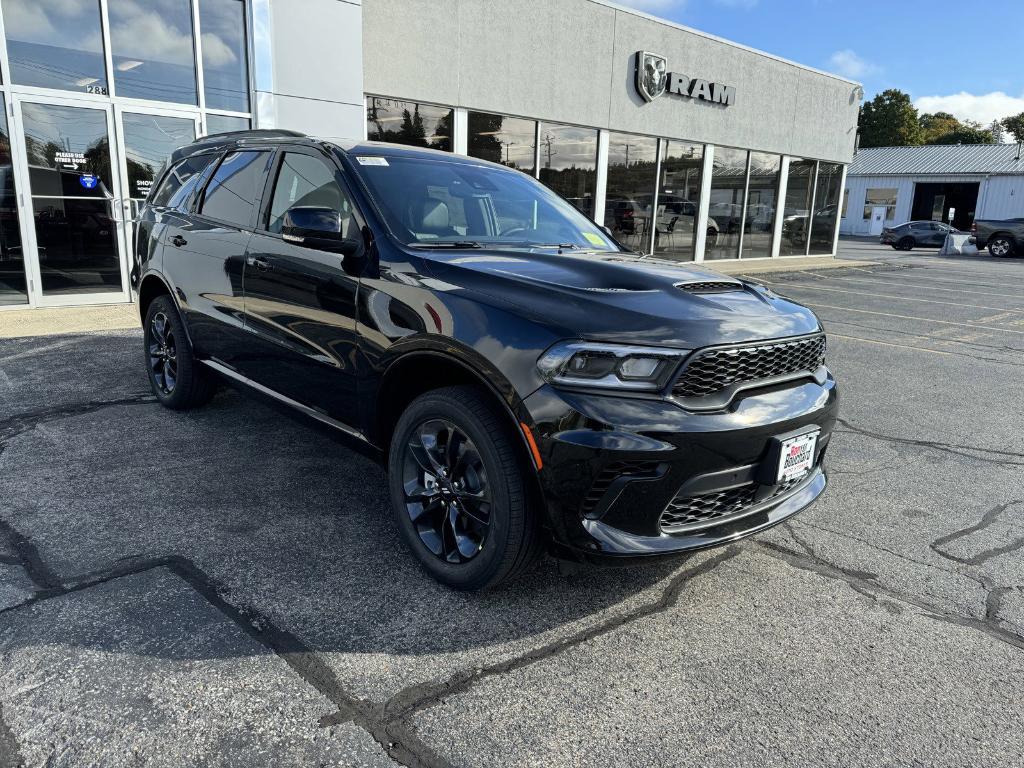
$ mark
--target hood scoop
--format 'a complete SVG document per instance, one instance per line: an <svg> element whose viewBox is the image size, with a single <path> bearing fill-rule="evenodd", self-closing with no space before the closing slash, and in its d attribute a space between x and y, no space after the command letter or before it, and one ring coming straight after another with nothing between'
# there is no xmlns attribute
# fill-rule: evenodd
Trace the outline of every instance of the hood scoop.
<svg viewBox="0 0 1024 768"><path fill-rule="evenodd" d="M693 281L676 283L675 287L688 293L703 294L720 293L745 290L743 284L737 281Z"/></svg>

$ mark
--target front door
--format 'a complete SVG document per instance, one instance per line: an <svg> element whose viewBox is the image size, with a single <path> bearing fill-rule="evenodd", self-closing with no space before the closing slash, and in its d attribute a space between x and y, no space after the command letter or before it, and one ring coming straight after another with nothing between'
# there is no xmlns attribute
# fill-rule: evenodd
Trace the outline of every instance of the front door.
<svg viewBox="0 0 1024 768"><path fill-rule="evenodd" d="M90 303L124 302L128 300L128 244L125 226L125 206L119 160L112 107L70 98L15 96L15 121L20 125L24 143L19 172L23 215L28 216L26 262L35 303L45 306Z"/></svg>
<svg viewBox="0 0 1024 768"><path fill-rule="evenodd" d="M874 206L872 210L870 226L870 235L880 235L884 226L886 211L887 210L886 206Z"/></svg>

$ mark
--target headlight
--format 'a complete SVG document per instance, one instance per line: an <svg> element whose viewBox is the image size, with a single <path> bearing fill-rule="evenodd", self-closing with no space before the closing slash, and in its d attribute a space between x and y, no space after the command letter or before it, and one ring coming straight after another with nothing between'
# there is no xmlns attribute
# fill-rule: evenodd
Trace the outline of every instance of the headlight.
<svg viewBox="0 0 1024 768"><path fill-rule="evenodd" d="M667 386L670 377L689 350L670 349L584 342L560 342L548 349L537 362L538 369L546 381L559 385L595 388L610 388L643 391L658 391Z"/></svg>

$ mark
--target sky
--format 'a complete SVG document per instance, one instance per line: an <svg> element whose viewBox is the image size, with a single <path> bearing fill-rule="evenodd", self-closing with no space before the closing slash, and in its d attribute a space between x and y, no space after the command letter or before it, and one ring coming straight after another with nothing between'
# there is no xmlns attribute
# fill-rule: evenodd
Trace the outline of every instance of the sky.
<svg viewBox="0 0 1024 768"><path fill-rule="evenodd" d="M614 0L618 3L803 64L848 77L864 84L866 100L891 87L908 92L921 112L943 111L987 125L994 119L1024 112L1024 0L862 0Z"/></svg>

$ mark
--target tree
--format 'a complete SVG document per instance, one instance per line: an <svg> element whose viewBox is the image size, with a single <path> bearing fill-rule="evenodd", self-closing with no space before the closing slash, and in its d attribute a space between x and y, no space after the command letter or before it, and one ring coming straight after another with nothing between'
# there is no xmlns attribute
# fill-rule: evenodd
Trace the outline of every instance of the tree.
<svg viewBox="0 0 1024 768"><path fill-rule="evenodd" d="M888 89L863 106L859 121L860 147L902 146L921 145L922 139L918 113L907 93L894 89Z"/></svg>
<svg viewBox="0 0 1024 768"><path fill-rule="evenodd" d="M960 128L961 124L957 118L947 112L938 112L933 114L925 113L920 116L919 121L922 130L921 137L923 144L945 143L938 139Z"/></svg>
<svg viewBox="0 0 1024 768"><path fill-rule="evenodd" d="M991 131L983 128L978 123L971 121L966 121L956 128L927 143L934 144L950 145L961 144L992 144L996 143Z"/></svg>
<svg viewBox="0 0 1024 768"><path fill-rule="evenodd" d="M1001 122L1002 126L1011 134L1018 143L1024 143L1024 112L1017 115L1005 118Z"/></svg>

